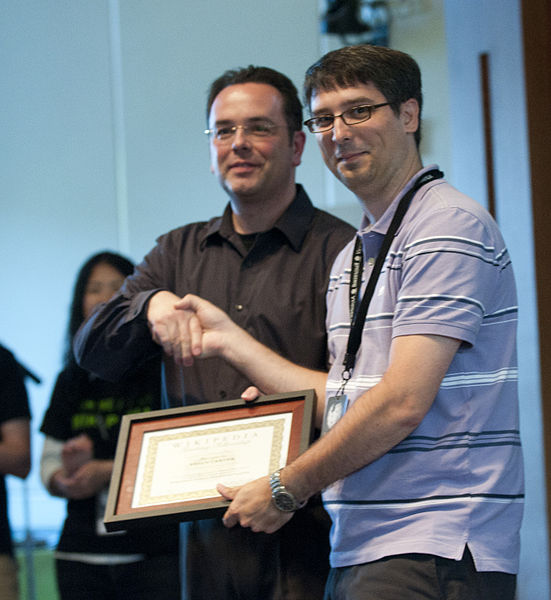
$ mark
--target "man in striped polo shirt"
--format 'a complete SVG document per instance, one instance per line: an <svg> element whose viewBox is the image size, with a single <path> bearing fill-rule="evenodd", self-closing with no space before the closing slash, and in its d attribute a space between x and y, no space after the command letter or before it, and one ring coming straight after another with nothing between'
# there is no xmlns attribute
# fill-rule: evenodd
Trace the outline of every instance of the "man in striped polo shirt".
<svg viewBox="0 0 551 600"><path fill-rule="evenodd" d="M265 349L212 305L196 297L185 297L180 305L190 316L189 334L180 344L181 359L191 363L198 356L220 355L246 373L266 394L315 387L320 424L331 408L331 427L311 448L276 474L234 489L218 488L232 502L223 519L228 528L238 523L258 531L273 532L286 523L308 497L320 490L333 521L331 571L326 590L326 600L379 600L426 599L513 600L515 592L523 502L523 464L519 437L516 346L517 304L511 261L496 223L481 206L452 187L434 167L423 168L418 148L422 99L419 67L410 56L392 49L362 45L331 51L308 70L304 89L312 117L305 123L316 136L326 166L360 199L365 215L356 239L341 252L333 267L327 298L327 325L331 367L328 375L293 365ZM366 316L362 315L362 299L370 297ZM382 247L386 252L378 278L374 275L381 260ZM335 424L335 409L343 409Z"/></svg>

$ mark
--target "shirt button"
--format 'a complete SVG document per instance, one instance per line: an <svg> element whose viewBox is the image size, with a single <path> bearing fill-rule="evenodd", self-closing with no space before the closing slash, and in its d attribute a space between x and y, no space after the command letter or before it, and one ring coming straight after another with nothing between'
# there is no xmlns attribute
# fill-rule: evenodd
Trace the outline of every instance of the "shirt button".
<svg viewBox="0 0 551 600"><path fill-rule="evenodd" d="M235 308L238 312L241 312L244 308L245 307L241 304L237 304L236 303Z"/></svg>

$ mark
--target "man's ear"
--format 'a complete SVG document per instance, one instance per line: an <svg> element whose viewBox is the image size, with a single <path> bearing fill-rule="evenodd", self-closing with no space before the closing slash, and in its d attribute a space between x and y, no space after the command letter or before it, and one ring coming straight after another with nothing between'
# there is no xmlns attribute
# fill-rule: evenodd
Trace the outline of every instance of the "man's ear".
<svg viewBox="0 0 551 600"><path fill-rule="evenodd" d="M400 109L400 117L407 133L415 133L419 127L419 105L416 99L410 98L401 104Z"/></svg>
<svg viewBox="0 0 551 600"><path fill-rule="evenodd" d="M292 143L294 152L293 153L293 166L299 166L301 163L301 159L305 145L306 141L306 134L302 131L297 131L293 133L293 138Z"/></svg>

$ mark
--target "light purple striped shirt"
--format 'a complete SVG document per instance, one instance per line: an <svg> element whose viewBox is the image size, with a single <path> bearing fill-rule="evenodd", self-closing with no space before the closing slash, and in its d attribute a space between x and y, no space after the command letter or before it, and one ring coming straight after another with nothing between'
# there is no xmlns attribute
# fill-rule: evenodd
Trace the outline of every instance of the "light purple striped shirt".
<svg viewBox="0 0 551 600"><path fill-rule="evenodd" d="M440 179L425 185L417 192L391 246L371 302L353 374L345 389L352 402L378 382L388 366L390 344L395 336L424 334L452 337L462 341L431 408L419 427L385 456L329 487L324 493L324 503L333 520L331 564L335 566L358 564L402 553L425 553L459 560L467 543L479 571L518 572L519 532L523 507L523 463L519 436L516 345L517 301L511 261L496 223L481 206ZM340 253L333 266L329 290L327 323L331 364L326 395L334 396L341 384L342 364L350 326L349 288L353 241ZM359 234L363 241L364 263L363 288L401 195L413 184L415 177L372 227L365 220Z"/></svg>

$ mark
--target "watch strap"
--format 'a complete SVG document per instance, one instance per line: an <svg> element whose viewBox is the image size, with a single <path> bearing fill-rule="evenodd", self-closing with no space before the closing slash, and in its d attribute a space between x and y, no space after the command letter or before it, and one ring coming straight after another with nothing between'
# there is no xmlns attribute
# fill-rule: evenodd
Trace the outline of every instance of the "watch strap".
<svg viewBox="0 0 551 600"><path fill-rule="evenodd" d="M270 487L273 501L277 508L285 512L293 512L305 506L306 501L299 503L294 496L281 482L280 475L281 467L270 476Z"/></svg>

